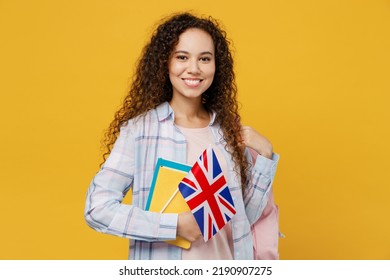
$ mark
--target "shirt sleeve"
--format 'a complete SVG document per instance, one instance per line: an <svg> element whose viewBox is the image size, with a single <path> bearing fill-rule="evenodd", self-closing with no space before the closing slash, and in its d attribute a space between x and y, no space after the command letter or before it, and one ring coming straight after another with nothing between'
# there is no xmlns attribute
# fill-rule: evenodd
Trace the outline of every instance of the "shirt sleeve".
<svg viewBox="0 0 390 280"><path fill-rule="evenodd" d="M87 224L97 231L122 237L145 241L155 241L172 240L176 239L176 234L178 214L163 214L144 210L132 205L122 204L123 198L132 186L134 177L134 152L135 144L130 125L122 127L119 135L109 156L100 170L93 179L88 189L84 214Z"/></svg>
<svg viewBox="0 0 390 280"><path fill-rule="evenodd" d="M248 148L246 150L246 155L248 160L251 164L250 173L248 174L248 178L246 188L244 194L244 200L246 212L249 221L251 225L255 223L259 218L261 214L267 203L268 199L270 193L276 170L277 164L279 160L279 154L273 153L272 157L273 158L269 159L258 154L254 151Z"/></svg>

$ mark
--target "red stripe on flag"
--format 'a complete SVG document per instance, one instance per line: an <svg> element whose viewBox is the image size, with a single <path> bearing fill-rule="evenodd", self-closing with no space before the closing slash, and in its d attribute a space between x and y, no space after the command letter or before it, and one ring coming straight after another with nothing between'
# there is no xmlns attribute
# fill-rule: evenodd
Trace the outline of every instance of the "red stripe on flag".
<svg viewBox="0 0 390 280"><path fill-rule="evenodd" d="M186 178L183 178L182 182L186 183L187 184L196 189L197 189L196 185L190 180L189 179L185 177Z"/></svg>
<svg viewBox="0 0 390 280"><path fill-rule="evenodd" d="M208 170L208 162L207 157L208 159L207 155L207 151L206 149L203 153L203 163L206 170L207 172Z"/></svg>
<svg viewBox="0 0 390 280"><path fill-rule="evenodd" d="M213 225L212 220L210 215L208 215L209 220L208 223L209 227L208 234L208 238L206 239L210 239L212 236L212 231Z"/></svg>
<svg viewBox="0 0 390 280"><path fill-rule="evenodd" d="M237 213L236 212L235 209L222 198L220 197L218 197L218 198L221 203L222 204L233 214Z"/></svg>

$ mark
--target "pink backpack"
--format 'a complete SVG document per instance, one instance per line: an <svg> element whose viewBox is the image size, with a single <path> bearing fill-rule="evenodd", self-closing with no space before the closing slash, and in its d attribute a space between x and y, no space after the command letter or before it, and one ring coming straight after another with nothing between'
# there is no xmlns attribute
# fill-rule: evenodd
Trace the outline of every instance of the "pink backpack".
<svg viewBox="0 0 390 280"><path fill-rule="evenodd" d="M271 191L269 199L267 204L263 211L261 217L251 226L252 234L254 245L254 260L278 260L279 258L278 246L279 236L279 219L278 206L274 202L273 192Z"/></svg>

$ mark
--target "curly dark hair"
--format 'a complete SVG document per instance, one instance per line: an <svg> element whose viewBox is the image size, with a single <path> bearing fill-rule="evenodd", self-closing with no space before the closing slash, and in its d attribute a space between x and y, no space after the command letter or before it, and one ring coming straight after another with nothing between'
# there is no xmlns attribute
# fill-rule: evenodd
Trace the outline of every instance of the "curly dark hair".
<svg viewBox="0 0 390 280"><path fill-rule="evenodd" d="M162 22L153 33L149 43L144 47L133 78L129 92L125 98L121 107L115 114L114 118L106 132L103 144L106 150L103 156L104 162L108 156L119 134L120 129L128 120L142 115L166 101L170 101L173 93L172 85L169 78L168 65L172 53L179 40L179 36L188 29L200 29L208 33L214 42L215 52L215 62L216 68L212 85L202 94L202 102L207 111L216 111L215 121L219 123L226 144L225 149L230 153L235 164L235 170L241 178L242 190L246 187L247 173L249 164L240 145L241 141L240 136L240 117L238 113L237 90L233 68L233 59L229 47L231 42L227 39L226 32L221 29L219 23L211 17L201 18L188 13L181 13L170 17Z"/></svg>

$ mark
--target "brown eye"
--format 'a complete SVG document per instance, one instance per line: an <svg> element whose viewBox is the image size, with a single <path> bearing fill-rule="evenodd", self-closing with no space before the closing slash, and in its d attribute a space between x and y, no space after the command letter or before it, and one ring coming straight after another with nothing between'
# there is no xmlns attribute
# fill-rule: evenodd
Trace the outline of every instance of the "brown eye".
<svg viewBox="0 0 390 280"><path fill-rule="evenodd" d="M210 57L202 57L201 56L200 61L204 62L208 62L212 60L211 59Z"/></svg>
<svg viewBox="0 0 390 280"><path fill-rule="evenodd" d="M179 60L184 60L182 61L187 60L187 57L183 55L178 55L176 58Z"/></svg>

